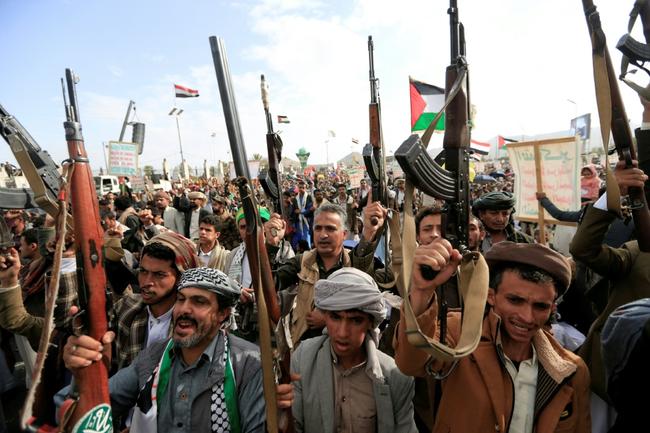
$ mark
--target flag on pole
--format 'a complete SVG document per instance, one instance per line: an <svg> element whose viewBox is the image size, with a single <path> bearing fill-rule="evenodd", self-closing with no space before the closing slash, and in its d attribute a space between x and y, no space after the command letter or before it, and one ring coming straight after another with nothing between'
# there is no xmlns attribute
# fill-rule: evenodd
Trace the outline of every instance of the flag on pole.
<svg viewBox="0 0 650 433"><path fill-rule="evenodd" d="M436 86L421 82L413 79L409 77L410 89L411 119L411 131L421 131L426 130L435 117L442 108L444 104L445 96L445 90ZM445 119L445 115L443 114L434 128L440 131L444 130Z"/></svg>
<svg viewBox="0 0 650 433"><path fill-rule="evenodd" d="M178 98L184 98L197 97L200 95L199 94L198 90L191 89L174 83L175 95Z"/></svg>
<svg viewBox="0 0 650 433"><path fill-rule="evenodd" d="M290 121L287 116L281 115L277 115L277 121L278 123L282 123L289 124L290 122Z"/></svg>
<svg viewBox="0 0 650 433"><path fill-rule="evenodd" d="M471 138L470 144L470 148L476 152L483 155L487 155L490 152L491 148L491 144L486 142L482 142L472 139Z"/></svg>
<svg viewBox="0 0 650 433"><path fill-rule="evenodd" d="M497 150L505 149L508 142L509 143L517 142L517 140L507 138L500 135L498 135L497 138Z"/></svg>

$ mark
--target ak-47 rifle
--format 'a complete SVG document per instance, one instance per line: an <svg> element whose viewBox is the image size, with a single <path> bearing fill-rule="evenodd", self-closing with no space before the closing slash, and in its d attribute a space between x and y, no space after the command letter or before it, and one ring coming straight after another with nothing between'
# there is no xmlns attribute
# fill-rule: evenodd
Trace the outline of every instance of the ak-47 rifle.
<svg viewBox="0 0 650 433"><path fill-rule="evenodd" d="M451 63L446 70L446 102L421 138L414 133L395 152L396 159L413 184L426 194L445 201L445 224L443 224L443 236L450 241L462 254L468 249L469 201L470 186L469 180L470 110L469 98L468 67L465 56L464 28L458 19L458 11L455 0L451 0L449 9L451 33ZM432 133L443 112L445 113L445 131L443 147L445 170L425 152Z"/></svg>
<svg viewBox="0 0 650 433"><path fill-rule="evenodd" d="M470 252L468 248L469 213L469 170L470 114L468 75L468 67L465 55L464 29L458 18L457 0L451 0L449 9L451 41L451 63L446 70L446 101L421 138L416 134L411 135L395 152L396 159L406 174L407 182L404 207L404 252L403 277L407 286L410 279L410 269L415 241L414 237L415 229L411 204L414 186L429 195L445 201L443 224L443 235L463 256L460 271L460 291L464 301L463 322L460 339L455 349L444 345L446 309L441 307L439 313L441 342L437 342L423 334L419 329L408 298L408 292L404 296L406 331L411 344L424 350L441 359L454 360L470 354L478 345L488 284L486 263L479 254ZM443 146L445 169L430 157L426 148L437 123L445 112L445 131ZM433 279L436 273L423 269L423 277Z"/></svg>
<svg viewBox="0 0 650 433"><path fill-rule="evenodd" d="M0 104L0 134L8 144L30 185L31 189L20 189L0 188L0 207L7 209L20 209L36 207L40 207L53 217L56 218L58 214L57 198L60 192L60 175L57 165L52 159L48 152L42 149L19 121ZM72 229L72 219L68 215L68 227Z"/></svg>
<svg viewBox="0 0 650 433"><path fill-rule="evenodd" d="M610 130L620 160L625 161L627 167L631 167L633 162L637 157L632 134L609 52L604 32L601 25L600 16L592 0L582 0L584 10L591 38L595 86L603 145L608 155ZM618 212L623 208L631 210L635 223L639 247L642 252L650 252L650 216L643 188L628 188L628 196L621 197L614 177L609 169L609 164L605 155L605 165L607 180L608 209ZM626 39L618 44L624 49ZM633 54L632 50L627 52L628 56ZM627 40L629 47L631 41Z"/></svg>
<svg viewBox="0 0 650 433"><path fill-rule="evenodd" d="M263 375L264 394L266 403L267 431L274 433L279 431L284 433L293 432L293 424L290 409L283 410L279 415L276 402L276 372L280 373L279 382L289 383L290 379L289 373L290 353L283 354L278 366L275 361L271 345L271 321L277 324L280 319L280 309L266 249L262 226L255 197L251 190L249 183L250 176L247 164L246 152L232 86L229 67L223 39L212 36L210 42L215 69L236 173L238 177L236 183L239 189L247 225L245 244L258 306L258 319Z"/></svg>
<svg viewBox="0 0 650 433"><path fill-rule="evenodd" d="M268 168L259 173L258 178L266 194L272 203L274 211L284 217L279 165L282 158L282 150L283 144L281 138L278 133L274 131L272 117L269 108L269 93L267 84L263 73L261 76L261 95L266 119L267 129L266 140L267 144Z"/></svg>
<svg viewBox="0 0 650 433"><path fill-rule="evenodd" d="M378 90L378 80L375 76L374 65L374 47L372 36L368 36L369 66L370 97L369 112L369 133L370 142L364 146L363 155L365 166L371 181L372 199L375 201L380 201L384 207L388 208L388 197L386 183L385 156L383 139L381 125L381 111L380 100ZM378 219L374 216L371 220L372 225L377 225Z"/></svg>
<svg viewBox="0 0 650 433"><path fill-rule="evenodd" d="M99 224L99 209L95 186L84 144L78 108L75 84L78 80L70 69L66 69L67 97L66 86L62 80L66 119L64 126L70 159L73 165L73 171L70 184L72 209L74 214L74 229L77 260L78 292L81 311L74 320L81 320L88 335L100 342L107 330L106 299L106 277L103 262L103 242L104 234ZM108 362L94 362L88 367L75 371L75 386L78 397L76 404L71 410L69 426L72 433L89 431L102 432L112 431L112 420L108 386Z"/></svg>

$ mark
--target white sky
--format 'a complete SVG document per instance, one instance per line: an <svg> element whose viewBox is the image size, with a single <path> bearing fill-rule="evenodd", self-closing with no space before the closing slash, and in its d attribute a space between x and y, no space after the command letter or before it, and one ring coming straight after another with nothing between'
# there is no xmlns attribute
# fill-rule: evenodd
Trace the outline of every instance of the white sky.
<svg viewBox="0 0 650 433"><path fill-rule="evenodd" d="M301 146L311 152L310 163L332 162L354 150L360 152L368 137L368 107L369 97L367 35L374 36L375 75L379 78L385 145L390 155L408 136L410 125L408 75L444 88L444 72L449 60L448 1L408 0L398 2L382 0L334 1L305 0L225 1L203 0L181 4L168 0L96 2L67 1L33 2L0 1L0 26L5 44L0 79L0 101L59 162L67 156L62 125L64 119L58 79L69 66L82 77L77 87L86 144L94 169L103 166L102 143L117 139L129 99L136 101L138 119L146 124L146 140L141 165L150 164L160 171L163 156L175 164L180 162L175 121L167 114L174 103L172 84L176 83L200 90L200 98L177 100L185 111L180 118L184 152L191 166L202 167L204 157L212 164L219 159L229 159L229 147L208 40L211 35L222 36L226 43L240 118L248 156L265 152L266 125L259 92L259 75L264 72L271 89L270 102L274 120L279 113L290 117L290 125L274 125L282 131L286 155L292 158ZM480 141L491 141L498 134L514 138L569 129L570 118L591 112L593 126L598 125L591 65L591 49L581 1L575 0L481 0L459 0L460 19L465 24L472 100L478 110L472 137ZM617 71L621 61L615 43L625 31L632 1L598 0L597 4ZM640 121L641 107L632 91L621 85L628 115L635 125ZM0 160L13 160L7 146L0 146ZM337 137L328 139L328 130L335 131ZM352 137L360 139L359 146L351 142Z"/></svg>

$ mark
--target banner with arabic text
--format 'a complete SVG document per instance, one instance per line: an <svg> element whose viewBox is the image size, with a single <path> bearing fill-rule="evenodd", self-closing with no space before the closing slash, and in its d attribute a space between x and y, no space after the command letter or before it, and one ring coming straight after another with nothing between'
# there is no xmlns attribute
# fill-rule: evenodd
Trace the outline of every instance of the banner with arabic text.
<svg viewBox="0 0 650 433"><path fill-rule="evenodd" d="M536 191L544 192L547 196L559 209L574 211L580 209L580 171L582 164L578 140L574 137L566 137L536 141L512 143L508 144L507 149L512 167L515 174L514 191L516 202L516 209L515 218L521 221L527 221L538 222L540 205L536 197ZM544 210L544 220L549 224L558 222Z"/></svg>

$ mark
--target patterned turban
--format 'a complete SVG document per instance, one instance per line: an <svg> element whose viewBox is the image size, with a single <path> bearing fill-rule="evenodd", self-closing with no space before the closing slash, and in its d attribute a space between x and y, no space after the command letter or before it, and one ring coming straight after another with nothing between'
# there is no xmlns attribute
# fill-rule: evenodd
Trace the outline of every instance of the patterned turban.
<svg viewBox="0 0 650 433"><path fill-rule="evenodd" d="M241 291L241 286L235 281L222 272L216 269L203 267L186 270L181 276L177 290L180 290L188 287L205 289L219 295L231 298L239 298Z"/></svg>
<svg viewBox="0 0 650 433"><path fill-rule="evenodd" d="M175 264L179 272L183 272L191 268L195 268L200 266L199 260L196 254L196 245L188 239L181 235L172 231L166 231L153 237L147 244L154 243L159 243L171 249L175 254Z"/></svg>

